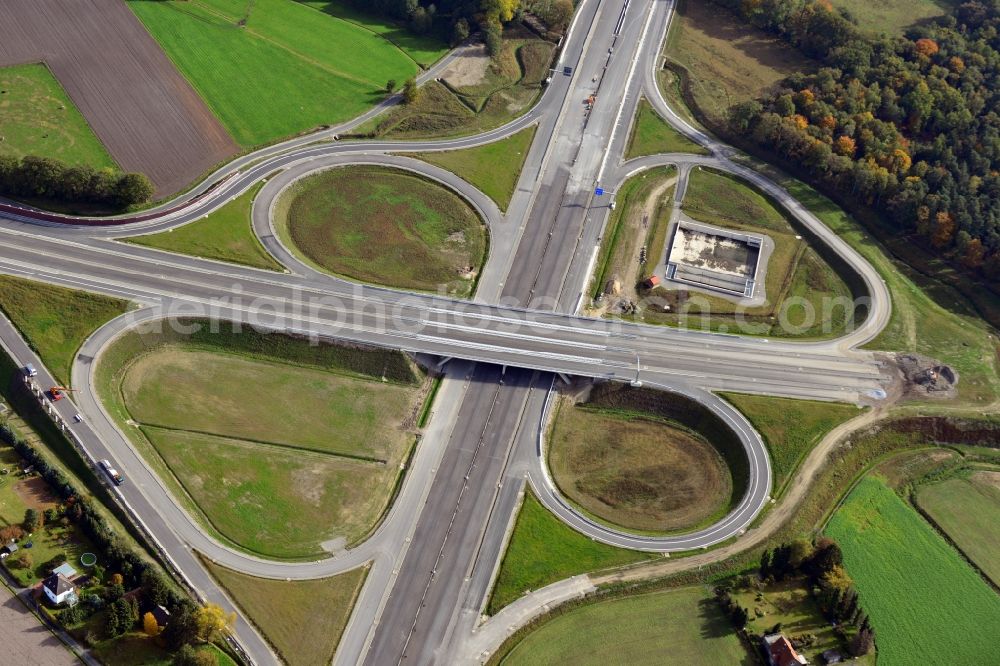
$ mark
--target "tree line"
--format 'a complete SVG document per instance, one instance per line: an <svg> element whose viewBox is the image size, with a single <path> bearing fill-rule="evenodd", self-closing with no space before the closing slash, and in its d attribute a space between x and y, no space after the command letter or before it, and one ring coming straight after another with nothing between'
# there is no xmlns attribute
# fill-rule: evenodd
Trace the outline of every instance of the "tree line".
<svg viewBox="0 0 1000 666"><path fill-rule="evenodd" d="M823 190L873 208L899 232L914 236L934 253L995 280L1000 274L1000 101L1000 0L973 0L958 6L952 14L910 29L902 37L872 36L861 30L847 10L834 10L827 0L713 0L760 28L780 36L822 65L815 73L792 75L764 97L736 105L730 110L729 130L801 170Z"/></svg>
<svg viewBox="0 0 1000 666"><path fill-rule="evenodd" d="M419 34L437 33L443 35L447 32L451 44L456 45L468 38L471 32L476 29L480 30L485 44L490 55L497 55L501 50L503 24L519 18L524 11L529 11L542 20L550 30L558 32L565 30L572 16L574 8L573 0L439 0L435 2L425 2L421 0L352 0L353 4L361 11L387 17L407 26L410 31Z"/></svg>
<svg viewBox="0 0 1000 666"><path fill-rule="evenodd" d="M791 579L803 579L825 618L833 624L835 632L848 646L853 656L862 656L875 649L875 633L851 579L843 567L843 556L839 545L831 539L822 536L814 543L804 538L763 551L757 576L743 576L715 589L716 597L723 610L740 632L755 646L760 645L762 636L747 634L747 626L751 619L751 612L732 596L734 589L757 589L757 599L763 598L759 591L773 583ZM789 639L798 650L808 646L816 639L812 634L791 635ZM777 623L765 633L780 633L784 628Z"/></svg>
<svg viewBox="0 0 1000 666"><path fill-rule="evenodd" d="M99 170L87 165L69 165L56 159L29 155L21 158L0 155L0 193L10 196L53 200L70 203L93 203L122 209L148 201L154 192L153 186L147 177L140 173L123 173L105 169Z"/></svg>

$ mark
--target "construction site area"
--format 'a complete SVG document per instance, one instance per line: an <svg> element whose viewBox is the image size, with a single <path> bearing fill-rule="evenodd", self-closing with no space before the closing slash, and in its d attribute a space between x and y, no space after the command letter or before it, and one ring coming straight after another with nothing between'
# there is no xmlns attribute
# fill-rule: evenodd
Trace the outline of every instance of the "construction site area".
<svg viewBox="0 0 1000 666"><path fill-rule="evenodd" d="M681 215L673 226L671 239L666 254L664 268L655 272L669 280L708 289L728 295L753 300L758 294L758 284L762 284L757 271L763 271L772 244L767 236L741 232L703 224Z"/></svg>

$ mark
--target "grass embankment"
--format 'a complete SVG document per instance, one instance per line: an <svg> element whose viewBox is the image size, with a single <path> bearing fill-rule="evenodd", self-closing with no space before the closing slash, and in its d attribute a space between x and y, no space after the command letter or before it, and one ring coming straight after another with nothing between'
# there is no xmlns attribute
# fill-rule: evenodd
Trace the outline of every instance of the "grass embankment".
<svg viewBox="0 0 1000 666"><path fill-rule="evenodd" d="M170 231L128 238L127 242L168 251L278 271L284 270L283 266L268 253L254 234L251 223L251 211L254 198L265 183L261 182L252 187L249 191L224 205L204 218Z"/></svg>
<svg viewBox="0 0 1000 666"><path fill-rule="evenodd" d="M631 551L610 546L595 541L575 531L546 510L530 492L526 492L523 504L518 515L487 609L488 615L493 615L528 591L539 589L549 584L581 573L620 566L659 557L653 554Z"/></svg>
<svg viewBox="0 0 1000 666"><path fill-rule="evenodd" d="M773 497L781 497L793 473L804 458L825 435L838 425L860 414L860 410L854 405L770 397L746 394L722 393L723 397L745 415L767 444L773 471Z"/></svg>
<svg viewBox="0 0 1000 666"><path fill-rule="evenodd" d="M129 308L128 301L70 289L10 276L0 276L0 309L9 318L55 376L58 381L68 386L70 381L72 362L81 344L95 330L108 321L126 312Z"/></svg>
<svg viewBox="0 0 1000 666"><path fill-rule="evenodd" d="M961 478L954 478L935 483L924 484L918 487L915 498L919 506L958 547L995 585L1000 586L1000 549L996 548L1000 540L1000 471L979 470Z"/></svg>
<svg viewBox="0 0 1000 666"><path fill-rule="evenodd" d="M639 275L641 270L647 271L654 266L665 245L674 187L670 182L676 175L675 167L664 167L647 171L631 178L622 184L615 196L617 206L610 216L599 247L591 293L593 298L604 292L610 280L625 280L630 275ZM639 249L644 243L648 249L647 264L635 267ZM622 284L623 289L635 291L635 284ZM650 201L658 193L658 199Z"/></svg>
<svg viewBox="0 0 1000 666"><path fill-rule="evenodd" d="M454 151L415 153L411 156L452 171L482 191L495 201L502 211L506 211L514 192L537 127L533 125L507 138L477 147Z"/></svg>
<svg viewBox="0 0 1000 666"><path fill-rule="evenodd" d="M677 112L683 111L687 103L696 106L696 115L711 125L723 122L731 105L757 97L768 87L794 73L807 70L812 64L799 51L783 43L779 38L754 28L713 2L686 0L679 3L664 49L669 63L661 76L661 87Z"/></svg>
<svg viewBox="0 0 1000 666"><path fill-rule="evenodd" d="M724 459L702 435L673 421L642 414L609 410L561 400L549 437L548 460L554 481L564 495L588 514L617 527L646 532L677 532L692 529L717 519L728 505L732 490L732 480Z"/></svg>
<svg viewBox="0 0 1000 666"><path fill-rule="evenodd" d="M901 34L908 28L921 24L951 11L951 7L962 3L951 0L881 0L875 3L864 0L830 0L835 9L848 11L857 21L859 26L873 33Z"/></svg>
<svg viewBox="0 0 1000 666"><path fill-rule="evenodd" d="M391 498L400 469L416 438L415 420L422 403L421 378L400 353L344 347L247 330L237 334L224 322L218 334L205 329L187 336L171 330L159 334L131 332L116 341L99 359L95 376L99 394L112 416L178 498L217 535L244 550L275 558L298 559L322 557L330 547L342 547L362 539L379 520Z"/></svg>
<svg viewBox="0 0 1000 666"><path fill-rule="evenodd" d="M60 84L44 64L26 64L0 68L0 155L19 157L30 155L54 158L69 164L88 165L98 169L105 168L118 169L116 164Z"/></svg>
<svg viewBox="0 0 1000 666"><path fill-rule="evenodd" d="M298 181L280 197L275 213L275 222L279 235L307 261L322 270L353 279L398 288L443 292L458 297L471 295L486 255L488 240L487 229L475 210L460 196L437 183L411 173L392 168L357 166L331 169Z"/></svg>
<svg viewBox="0 0 1000 666"><path fill-rule="evenodd" d="M825 532L841 544L847 571L855 581L861 600L876 632L880 664L947 663L987 663L996 652L995 636L1000 635L1000 597L921 517L878 478L868 477L863 479L832 518Z"/></svg>
<svg viewBox="0 0 1000 666"><path fill-rule="evenodd" d="M841 335L854 320L850 305L852 296L850 288L807 242L784 216L766 197L750 187L726 175L706 169L695 169L691 174L682 209L695 220L731 229L768 235L774 243L774 249L767 261L765 283L767 303L753 307L741 308L732 300L700 292L660 287L653 291L671 305L671 312L667 313L649 307L641 316L648 323L663 323L688 327L776 337L835 337Z"/></svg>
<svg viewBox="0 0 1000 666"><path fill-rule="evenodd" d="M626 160L646 155L666 153L683 153L708 154L708 150L682 135L657 114L646 99L641 99L633 124L625 156Z"/></svg>
<svg viewBox="0 0 1000 666"><path fill-rule="evenodd" d="M233 571L203 559L206 567L289 666L318 666L331 664L336 650L368 571L366 566L324 579L303 581L288 581L257 578Z"/></svg>
<svg viewBox="0 0 1000 666"><path fill-rule="evenodd" d="M174 655L156 642L160 639L150 637L140 632L130 632L116 639L100 642L92 650L92 654L105 666L172 666ZM212 658L217 666L238 666L234 659L213 644L196 647L198 653L207 655Z"/></svg>
<svg viewBox="0 0 1000 666"><path fill-rule="evenodd" d="M501 53L495 58L490 58L483 52L467 61L460 74L446 73L440 82L432 81L424 85L416 102L399 106L358 129L359 133L375 137L412 138L455 136L480 133L497 127L522 114L532 106L542 92L544 80L548 75L555 47L524 29L513 28L505 31Z"/></svg>
<svg viewBox="0 0 1000 666"><path fill-rule="evenodd" d="M419 72L419 67L410 55L388 39L356 22L349 22L309 6L286 0L257 0L251 4L240 0L207 0L156 2L130 0L128 5L237 141L245 148L267 143L323 125L336 123L359 115L383 98L387 79L402 81ZM446 45L439 44L442 55Z"/></svg>
<svg viewBox="0 0 1000 666"><path fill-rule="evenodd" d="M1000 392L1000 374L998 370L998 349L995 333L979 317L961 307L962 298L950 288L919 275L904 265L889 258L882 247L851 217L834 203L807 185L767 169L789 192L875 267L890 290L892 309L889 323L867 347L872 349L915 352L935 358L959 371L959 400L943 406L938 401L933 409L949 409L973 406L980 410L984 405L995 403ZM929 405L923 404L918 407L925 410Z"/></svg>
<svg viewBox="0 0 1000 666"><path fill-rule="evenodd" d="M701 586L652 593L602 602L578 608L558 617L524 638L500 663L511 666L548 663L565 663L599 666L610 664L714 664L730 666L756 663L732 630L729 622L707 588Z"/></svg>

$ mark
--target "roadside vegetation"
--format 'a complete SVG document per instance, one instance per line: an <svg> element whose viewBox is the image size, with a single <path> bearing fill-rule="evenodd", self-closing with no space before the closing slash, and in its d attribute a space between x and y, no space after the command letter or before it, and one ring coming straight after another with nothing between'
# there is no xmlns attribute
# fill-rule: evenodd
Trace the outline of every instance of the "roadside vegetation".
<svg viewBox="0 0 1000 666"><path fill-rule="evenodd" d="M507 138L481 146L452 151L416 153L408 155L452 171L482 191L495 201L502 211L506 211L514 192L537 127L533 125Z"/></svg>
<svg viewBox="0 0 1000 666"><path fill-rule="evenodd" d="M646 155L666 153L681 153L708 154L708 150L687 138L672 127L665 120L660 117L646 99L641 99L632 127L625 156L625 160Z"/></svg>
<svg viewBox="0 0 1000 666"><path fill-rule="evenodd" d="M861 411L854 405L782 398L748 394L722 393L724 398L744 414L765 441L767 445L774 478L772 494L775 498L781 497L794 472L805 457L828 433L842 423L859 415Z"/></svg>
<svg viewBox="0 0 1000 666"><path fill-rule="evenodd" d="M251 553L282 559L314 559L362 540L378 522L390 501L403 464L417 437L416 419L429 384L401 353L322 343L314 345L305 339L238 329L229 323L210 322L187 322L202 328L190 336L171 329L158 333L128 332L100 357L94 375L101 400L147 461L191 512L223 539ZM267 395L267 408L261 409L260 396Z"/></svg>
<svg viewBox="0 0 1000 666"><path fill-rule="evenodd" d="M228 569L203 558L203 562L211 574L259 630L288 666L314 666L331 663L367 574L367 566L319 580L289 581L258 578Z"/></svg>
<svg viewBox="0 0 1000 666"><path fill-rule="evenodd" d="M679 4L666 41L667 66L661 73L662 89L676 111L691 106L697 118L712 127L725 121L729 107L737 102L752 99L777 82L794 73L811 68L811 62L779 39L745 24L740 18L710 2L683 0Z"/></svg>
<svg viewBox="0 0 1000 666"><path fill-rule="evenodd" d="M228 0L206 0L155 2L132 0L128 5L240 145L249 148L357 116L382 99L387 79L405 80L420 71L413 58L394 43L358 23L345 21L306 5L288 0L258 0L251 2Z"/></svg>
<svg viewBox="0 0 1000 666"><path fill-rule="evenodd" d="M995 652L995 636L1000 635L1000 596L910 507L877 477L869 477L862 480L832 518L825 532L838 540L843 550L845 568L855 581L878 638L879 664L910 664L915 662L974 663Z"/></svg>
<svg viewBox="0 0 1000 666"><path fill-rule="evenodd" d="M958 476L940 481L921 484L914 494L915 503L933 522L995 586L1000 587L1000 550L995 546L1000 540L1000 469L994 467L990 469L971 469Z"/></svg>
<svg viewBox="0 0 1000 666"><path fill-rule="evenodd" d="M267 252L254 233L251 224L251 211L254 198L264 184L260 182L245 193L221 207L204 218L172 230L148 235L136 236L124 240L135 244L190 255L270 270L281 271L285 268Z"/></svg>
<svg viewBox="0 0 1000 666"><path fill-rule="evenodd" d="M74 165L85 164L97 169L118 169L116 164L60 84L45 65L36 63L0 68L0 105L4 119L0 127L0 155L18 158L28 155L52 158Z"/></svg>
<svg viewBox="0 0 1000 666"><path fill-rule="evenodd" d="M358 134L370 137L415 138L456 136L480 133L497 127L521 115L530 108L541 94L555 49L554 44L539 38L525 28L511 27L505 32L498 56L490 57L485 46L475 48L461 57L438 81L429 82L419 89L419 94L407 104L401 105L358 129Z"/></svg>
<svg viewBox="0 0 1000 666"><path fill-rule="evenodd" d="M738 323L733 316L739 309L733 300L697 291L661 286L650 293L662 300L642 312L642 320L648 323L662 323L700 329L748 333L773 337L838 337L855 321L850 305L852 294L847 284L801 235L796 227L764 196L747 185L723 174L709 170L696 168L691 174L682 209L697 221L737 230L768 235L775 244L767 263L764 284L767 301L764 305L743 308ZM828 304L842 302L846 304L830 308Z"/></svg>
<svg viewBox="0 0 1000 666"><path fill-rule="evenodd" d="M526 492L487 607L487 614L493 615L526 593L571 576L593 571L621 566L658 557L658 555L621 549L595 541L574 530L547 511L530 492Z"/></svg>
<svg viewBox="0 0 1000 666"><path fill-rule="evenodd" d="M60 382L69 387L73 359L84 340L95 330L108 321L126 312L129 308L128 301L10 276L0 276L0 310L7 316Z"/></svg>
<svg viewBox="0 0 1000 666"><path fill-rule="evenodd" d="M554 481L564 496L587 514L618 528L641 532L661 533L689 531L718 520L731 504L733 481L725 460L704 435L674 419L638 409L626 403L613 408L604 407L599 396L596 401L575 403L567 397L559 401L548 440L548 462ZM675 396L662 400L669 404Z"/></svg>
<svg viewBox="0 0 1000 666"><path fill-rule="evenodd" d="M627 180L615 195L616 209L611 212L601 240L595 265L595 278L591 285L592 298L597 299L602 293L613 297L616 284L627 299L636 293L636 283L647 276L656 259L655 247L665 247L677 169L671 166L648 170ZM643 245L647 248L647 262L639 265L637 258ZM602 312L602 303L594 303L594 310Z"/></svg>
<svg viewBox="0 0 1000 666"><path fill-rule="evenodd" d="M546 663L567 663L598 666L614 663L643 665L664 664L748 665L757 663L730 627L729 622L706 587L698 586L657 592L600 602L574 609L558 617L527 636L497 663L512 666Z"/></svg>
<svg viewBox="0 0 1000 666"><path fill-rule="evenodd" d="M305 260L319 269L356 280L392 287L425 291L442 291L453 296L464 297L472 294L487 251L488 231L476 211L456 193L435 182L403 170L371 166L353 166L327 170L296 182L279 198L275 211L275 223L278 233Z"/></svg>

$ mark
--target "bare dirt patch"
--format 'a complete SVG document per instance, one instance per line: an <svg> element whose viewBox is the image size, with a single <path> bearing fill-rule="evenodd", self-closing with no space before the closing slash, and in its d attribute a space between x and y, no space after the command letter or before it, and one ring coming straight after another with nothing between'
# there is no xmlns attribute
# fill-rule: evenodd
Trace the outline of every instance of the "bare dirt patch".
<svg viewBox="0 0 1000 666"><path fill-rule="evenodd" d="M28 506L37 510L43 511L49 508L55 508L59 503L59 499L44 480L39 477L33 477L21 480L14 484L13 489L20 499Z"/></svg>
<svg viewBox="0 0 1000 666"><path fill-rule="evenodd" d="M491 61L484 44L473 44L460 48L455 58L445 71L441 78L454 87L464 87L480 85L485 79Z"/></svg>
<svg viewBox="0 0 1000 666"><path fill-rule="evenodd" d="M125 170L145 173L155 184L157 197L177 192L214 165L237 152L238 147L199 96L184 79L123 1L117 0L4 0L0 32L0 66L37 62L45 62L116 161Z"/></svg>
<svg viewBox="0 0 1000 666"><path fill-rule="evenodd" d="M989 486L1000 490L1000 471L988 471L984 470L975 472L971 475L971 480L974 482Z"/></svg>

